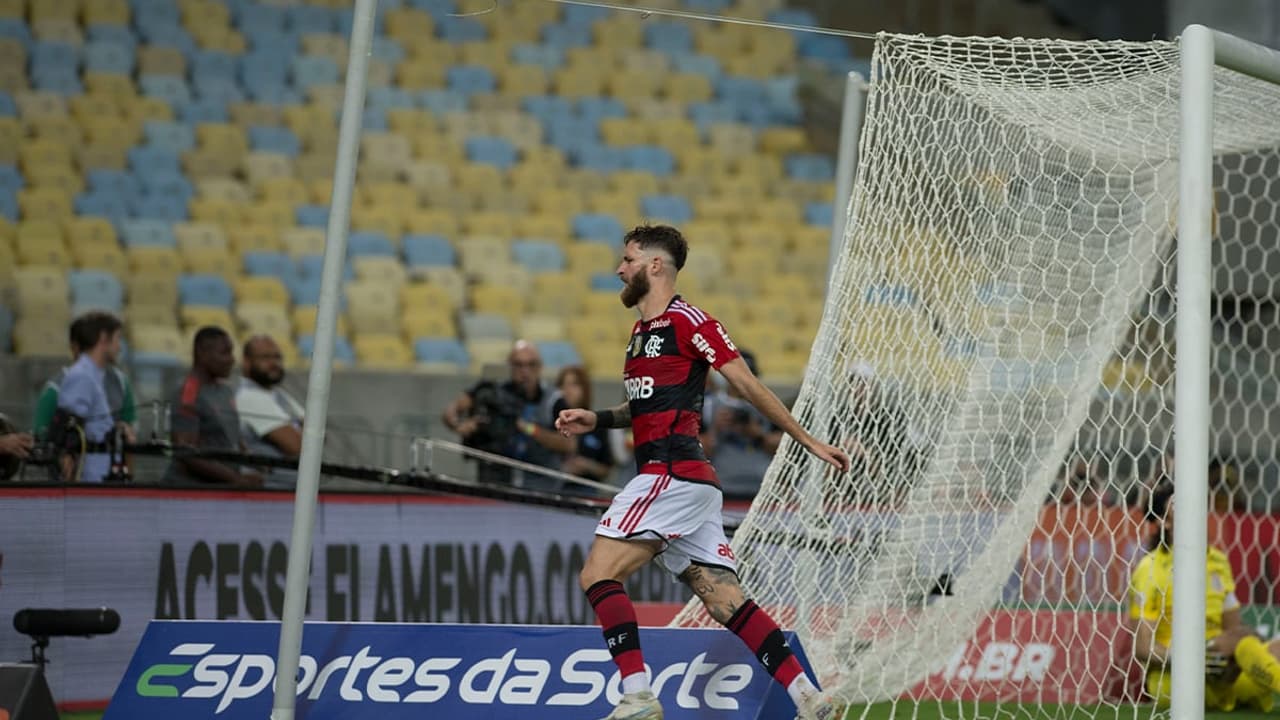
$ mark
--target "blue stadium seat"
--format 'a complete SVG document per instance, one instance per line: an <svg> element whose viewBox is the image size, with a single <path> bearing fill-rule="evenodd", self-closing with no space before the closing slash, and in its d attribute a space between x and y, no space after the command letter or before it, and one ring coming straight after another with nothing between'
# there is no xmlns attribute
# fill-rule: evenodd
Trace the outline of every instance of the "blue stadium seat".
<svg viewBox="0 0 1280 720"><path fill-rule="evenodd" d="M628 112L624 103L620 99L609 97L583 97L578 100L577 107L579 116L585 119L597 121L607 118L624 118L628 116Z"/></svg>
<svg viewBox="0 0 1280 720"><path fill-rule="evenodd" d="M795 153L787 156L784 160L784 165L788 176L793 179L812 181L830 181L834 176L834 164L830 156L807 153Z"/></svg>
<svg viewBox="0 0 1280 720"><path fill-rule="evenodd" d="M162 148L146 146L135 146L128 151L128 159L130 168L137 176L170 170L174 172L180 172L179 156L176 152Z"/></svg>
<svg viewBox="0 0 1280 720"><path fill-rule="evenodd" d="M598 121L570 116L553 119L546 123L547 143L570 155L574 149L584 146L599 144L599 126Z"/></svg>
<svg viewBox="0 0 1280 720"><path fill-rule="evenodd" d="M404 237L402 243L405 262L410 268L436 266L455 266L457 262L457 253L452 244L445 237L438 235L412 234Z"/></svg>
<svg viewBox="0 0 1280 720"><path fill-rule="evenodd" d="M281 32L285 30L287 19L286 8L279 6L266 5L253 2L238 3L234 8L235 12L236 26L246 32L251 28L257 32L270 31Z"/></svg>
<svg viewBox="0 0 1280 720"><path fill-rule="evenodd" d="M160 99L171 106L176 107L190 100L192 96L189 87L180 77L169 75L143 75L138 82L143 95Z"/></svg>
<svg viewBox="0 0 1280 720"><path fill-rule="evenodd" d="M450 43L457 43L480 42L488 39L488 32L485 26L474 18L447 16L436 16L436 32L438 37Z"/></svg>
<svg viewBox="0 0 1280 720"><path fill-rule="evenodd" d="M365 232L351 232L348 238L348 258L364 256L379 256L396 257L395 248L391 240L381 233L367 231Z"/></svg>
<svg viewBox="0 0 1280 720"><path fill-rule="evenodd" d="M515 64L534 65L541 66L550 72L562 67L565 61L563 49L554 46L528 43L523 43L515 45L511 52L511 59Z"/></svg>
<svg viewBox="0 0 1280 720"><path fill-rule="evenodd" d="M133 70L135 55L133 47L113 42L101 41L92 41L87 43L84 50L86 71L113 74L130 75Z"/></svg>
<svg viewBox="0 0 1280 720"><path fill-rule="evenodd" d="M286 127L264 126L250 126L248 130L248 138L251 150L258 151L276 153L293 157L298 155L301 150L301 143L295 134Z"/></svg>
<svg viewBox="0 0 1280 720"><path fill-rule="evenodd" d="M573 216L572 225L574 236L582 239L616 245L620 243L625 231L621 223L612 215L597 213L580 213Z"/></svg>
<svg viewBox="0 0 1280 720"><path fill-rule="evenodd" d="M149 120L144 123L144 137L146 145L171 151L177 155L195 148L195 137L194 128L189 124L171 121Z"/></svg>
<svg viewBox="0 0 1280 720"><path fill-rule="evenodd" d="M140 183L143 193L173 197L185 203L194 195L194 188L190 181L180 172L165 171L145 174L140 177Z"/></svg>
<svg viewBox="0 0 1280 720"><path fill-rule="evenodd" d="M661 194L644 196L641 200L641 210L643 215L650 219L675 224L681 224L691 221L693 217L693 210L688 200L682 196Z"/></svg>
<svg viewBox="0 0 1280 720"><path fill-rule="evenodd" d="M589 286L592 291L607 291L612 292L621 290L622 285L622 281L616 274L610 273L598 272L592 274L589 282Z"/></svg>
<svg viewBox="0 0 1280 720"><path fill-rule="evenodd" d="M731 6L731 0L684 0L685 7L692 11L707 13L711 13L722 12Z"/></svg>
<svg viewBox="0 0 1280 720"><path fill-rule="evenodd" d="M86 29L86 37L89 42L103 42L126 46L132 51L136 51L138 39L128 26L106 23L96 23L89 25Z"/></svg>
<svg viewBox="0 0 1280 720"><path fill-rule="evenodd" d="M304 97L302 93L282 82L278 83L273 80L259 80L246 85L249 98L258 103L278 106L299 105L304 103Z"/></svg>
<svg viewBox="0 0 1280 720"><path fill-rule="evenodd" d="M675 170L676 165L674 157L670 151L663 147L650 145L640 145L623 148L626 169L634 170L652 173L656 175L663 176L672 174Z"/></svg>
<svg viewBox="0 0 1280 720"><path fill-rule="evenodd" d="M82 193L75 198L74 209L77 215L83 216L102 217L117 225L128 219L132 213L130 204L121 196L100 192ZM0 197L4 197L1 192Z"/></svg>
<svg viewBox="0 0 1280 720"><path fill-rule="evenodd" d="M555 272L564 270L566 261L564 253L560 246L554 242L547 240L517 240L512 245L512 258L532 273Z"/></svg>
<svg viewBox="0 0 1280 720"><path fill-rule="evenodd" d="M485 66L460 64L452 66L448 69L446 75L448 88L468 96L476 94L485 94L494 92L496 88L496 79L492 71Z"/></svg>
<svg viewBox="0 0 1280 720"><path fill-rule="evenodd" d="M322 274L324 255L305 255L298 258L295 263L296 276L305 278L314 279L318 282ZM353 264L349 261L344 264L343 275L344 282L352 280L356 277ZM342 302L345 308L345 297ZM315 304L313 303L300 303L304 304Z"/></svg>
<svg viewBox="0 0 1280 720"><path fill-rule="evenodd" d="M461 341L455 338L419 338L414 340L413 346L416 360L423 363L451 364L456 365L459 371L466 371L470 365L470 357L465 347Z"/></svg>
<svg viewBox="0 0 1280 720"><path fill-rule="evenodd" d="M180 222L187 219L187 203L185 199L179 196L156 194L145 194L136 207L133 215L139 218L151 220L161 220L167 222Z"/></svg>
<svg viewBox="0 0 1280 720"><path fill-rule="evenodd" d="M768 21L782 24L813 27L819 26L820 23L814 14L808 10L800 8L779 8L769 12L766 17ZM797 35L801 34L797 30Z"/></svg>
<svg viewBox="0 0 1280 720"><path fill-rule="evenodd" d="M768 89L765 83L754 78L728 75L717 78L715 85L717 99L734 104L762 104L766 102L769 94Z"/></svg>
<svg viewBox="0 0 1280 720"><path fill-rule="evenodd" d="M559 48L571 48L590 47L593 43L592 28L588 25L569 25L558 23L547 23L541 29L540 38L543 43L549 46Z"/></svg>
<svg viewBox="0 0 1280 720"><path fill-rule="evenodd" d="M416 105L413 92L395 87L375 87L369 89L367 97L367 106L389 109L413 109Z"/></svg>
<svg viewBox="0 0 1280 720"><path fill-rule="evenodd" d="M570 120L575 118L575 111L572 103L568 98L546 95L532 95L521 98L522 109L545 124L563 120Z"/></svg>
<svg viewBox="0 0 1280 720"><path fill-rule="evenodd" d="M707 77L713 81L722 75L722 68L719 60L712 56L701 54L680 52L671 55L673 70L677 72L697 74Z"/></svg>
<svg viewBox="0 0 1280 720"><path fill-rule="evenodd" d="M341 362L350 365L356 363L356 356L349 342L345 337L337 336L335 340L334 353L333 357L335 361ZM304 357L310 358L313 354L315 342L314 335L303 335L298 338L298 347L300 354Z"/></svg>
<svg viewBox="0 0 1280 720"><path fill-rule="evenodd" d="M138 219L125 221L119 224L119 233L123 244L127 247L176 247L176 239L170 223L159 220Z"/></svg>
<svg viewBox="0 0 1280 720"><path fill-rule="evenodd" d="M362 131L367 132L384 132L388 131L389 127L387 108L379 107L365 107L362 114ZM338 111L336 121L340 121L341 113Z"/></svg>
<svg viewBox="0 0 1280 720"><path fill-rule="evenodd" d="M8 92L0 91L0 117L12 117L18 115L18 108L13 98Z"/></svg>
<svg viewBox="0 0 1280 720"><path fill-rule="evenodd" d="M54 70L32 74L33 86L35 90L67 96L83 94L83 86L76 70L67 68L59 68Z"/></svg>
<svg viewBox="0 0 1280 720"><path fill-rule="evenodd" d="M563 22L568 25L583 26L589 26L599 21L607 19L612 15L613 11L604 7L584 5L564 5Z"/></svg>
<svg viewBox="0 0 1280 720"><path fill-rule="evenodd" d="M284 279L289 277L295 272L295 264L286 253L263 251L250 251L244 253L243 258L245 273L252 276L264 276L275 277Z"/></svg>
<svg viewBox="0 0 1280 720"><path fill-rule="evenodd" d="M438 20L445 17L458 12L455 0L406 0L405 4L416 9L422 10Z"/></svg>
<svg viewBox="0 0 1280 720"><path fill-rule="evenodd" d="M28 61L30 72L34 75L44 71L77 70L80 60L78 48L67 43L48 41L35 41L28 50Z"/></svg>
<svg viewBox="0 0 1280 720"><path fill-rule="evenodd" d="M136 201L140 197L141 191L141 185L133 174L126 170L96 169L88 172L87 177L88 189L92 192L99 192L120 197L130 202Z"/></svg>
<svg viewBox="0 0 1280 720"><path fill-rule="evenodd" d="M18 18L6 17L0 19L0 37L12 38L20 41L25 45L30 45L32 41L32 36L29 25L22 19Z"/></svg>
<svg viewBox="0 0 1280 720"><path fill-rule="evenodd" d="M419 106L436 114L445 114L463 112L467 110L469 105L468 96L460 92L449 90L425 90L418 93L417 100Z"/></svg>
<svg viewBox="0 0 1280 720"><path fill-rule="evenodd" d="M11 222L17 222L19 213L19 206L16 193L12 193L0 191L0 215Z"/></svg>
<svg viewBox="0 0 1280 720"><path fill-rule="evenodd" d="M348 7L335 9L334 13L335 33L345 38L350 38L354 27L354 8ZM378 3L374 21L374 29L375 37L385 32L385 14L393 3L389 2Z"/></svg>
<svg viewBox="0 0 1280 720"><path fill-rule="evenodd" d="M298 225L304 227L316 227L323 228L327 226L328 221L329 209L327 206L315 205L300 205L295 210L295 220Z"/></svg>
<svg viewBox="0 0 1280 720"><path fill-rule="evenodd" d="M320 33L333 33L338 30L336 14L328 8L312 5L292 5L287 10L287 25L290 30L301 34Z"/></svg>
<svg viewBox="0 0 1280 720"><path fill-rule="evenodd" d="M692 29L687 25L669 21L661 21L644 24L644 39L647 48L667 53L682 53L691 52L694 46Z"/></svg>
<svg viewBox="0 0 1280 720"><path fill-rule="evenodd" d="M13 165L6 164L0 166L0 190L7 191L16 191L21 189L25 186L25 181L21 172Z"/></svg>
<svg viewBox="0 0 1280 720"><path fill-rule="evenodd" d="M180 50L187 58L198 50L198 46L188 31L176 22L163 21L152 18L145 20L139 18L137 22L142 38L147 44L160 47L170 47Z"/></svg>
<svg viewBox="0 0 1280 720"><path fill-rule="evenodd" d="M168 0L130 0L130 5L135 23L139 23L146 18L157 18L177 23L180 19L178 5Z"/></svg>
<svg viewBox="0 0 1280 720"><path fill-rule="evenodd" d="M466 138L465 147L468 159L474 163L492 165L505 170L515 165L519 158L519 151L513 143L505 138L495 137L474 136Z"/></svg>
<svg viewBox="0 0 1280 720"><path fill-rule="evenodd" d="M286 277L284 282L289 292L291 300L294 305L316 305L319 301L321 286L321 280L319 276L300 273Z"/></svg>
<svg viewBox="0 0 1280 720"><path fill-rule="evenodd" d="M321 56L311 56L302 55L293 58L290 65L292 82L296 87L304 90L314 85L323 84L334 84L338 82L340 75L338 66L332 58ZM310 7L308 6L295 6L299 7Z"/></svg>
<svg viewBox="0 0 1280 720"><path fill-rule="evenodd" d="M372 57L387 63L393 67L403 61L406 54L404 49L399 42L392 38L379 36L372 39L371 53ZM391 3L380 5L380 10Z"/></svg>
<svg viewBox="0 0 1280 720"><path fill-rule="evenodd" d="M831 203L821 202L811 202L805 205L805 222L810 225L830 227L833 221L833 207Z"/></svg>
<svg viewBox="0 0 1280 720"><path fill-rule="evenodd" d="M227 108L227 101L214 98L199 98L182 103L175 107L176 114L185 122L194 124L215 123L224 123L229 122L229 114Z"/></svg>
<svg viewBox="0 0 1280 720"><path fill-rule="evenodd" d="M123 307L124 290L120 280L112 273L100 270L77 270L69 273L67 278L74 306L81 309L100 309L119 313Z"/></svg>
<svg viewBox="0 0 1280 720"><path fill-rule="evenodd" d="M625 169L626 165L626 155L622 148L612 147L594 143L584 143L568 148L569 159L578 167L605 173L610 173Z"/></svg>
<svg viewBox="0 0 1280 720"><path fill-rule="evenodd" d="M191 306L209 306L230 309L233 301L233 291L226 279L219 275L211 274L183 274L178 279L178 291L181 304Z"/></svg>
<svg viewBox="0 0 1280 720"><path fill-rule="evenodd" d="M279 31L268 29L245 28L244 30L248 52L242 56L240 61L242 76L246 70L246 65L250 57L259 58L272 57L281 58L286 62L280 63L282 69L287 69L287 62L290 57L299 53L301 48L301 34L289 31Z"/></svg>
<svg viewBox="0 0 1280 720"><path fill-rule="evenodd" d="M730 123L738 121L738 110L734 105L723 102L710 101L712 102L695 102L688 105L688 116L697 126L700 132L705 134L711 125L722 123Z"/></svg>
<svg viewBox="0 0 1280 720"><path fill-rule="evenodd" d="M583 365L582 359L574 344L568 341L541 341L536 343L544 365L550 368L558 368Z"/></svg>
<svg viewBox="0 0 1280 720"><path fill-rule="evenodd" d="M841 38L827 35L805 34L799 37L797 44L797 54L802 58L826 61L845 60L851 58L849 47Z"/></svg>
<svg viewBox="0 0 1280 720"><path fill-rule="evenodd" d="M201 77L212 78L222 78L234 81L237 75L238 63L236 58L224 52L207 50L203 50L194 54L190 60L189 73L194 81Z"/></svg>

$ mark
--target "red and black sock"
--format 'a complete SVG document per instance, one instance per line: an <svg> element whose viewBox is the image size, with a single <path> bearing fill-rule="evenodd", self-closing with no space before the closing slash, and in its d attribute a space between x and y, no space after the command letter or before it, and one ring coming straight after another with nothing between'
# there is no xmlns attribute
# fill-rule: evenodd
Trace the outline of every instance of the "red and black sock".
<svg viewBox="0 0 1280 720"><path fill-rule="evenodd" d="M633 674L645 672L639 639L637 618L634 607L623 585L618 581L610 579L597 582L586 590L586 595L596 614L609 650L623 678Z"/></svg>
<svg viewBox="0 0 1280 720"><path fill-rule="evenodd" d="M794 679L803 674L803 669L791 650L776 622L762 609L749 599L725 624L727 628L739 636L764 667L784 688L789 688Z"/></svg>

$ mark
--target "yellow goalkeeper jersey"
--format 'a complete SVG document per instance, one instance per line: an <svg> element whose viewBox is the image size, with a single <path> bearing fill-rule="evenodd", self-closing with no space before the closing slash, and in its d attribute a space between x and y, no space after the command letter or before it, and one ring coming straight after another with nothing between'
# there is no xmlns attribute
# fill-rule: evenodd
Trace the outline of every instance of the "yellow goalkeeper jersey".
<svg viewBox="0 0 1280 720"><path fill-rule="evenodd" d="M1154 550L1141 559L1130 577L1129 612L1132 618L1156 622L1155 641L1167 647L1171 640L1173 615L1172 554L1168 548L1161 547ZM1226 554L1215 548L1209 547L1206 560L1206 641L1221 634L1223 613L1241 606L1235 595L1236 584Z"/></svg>

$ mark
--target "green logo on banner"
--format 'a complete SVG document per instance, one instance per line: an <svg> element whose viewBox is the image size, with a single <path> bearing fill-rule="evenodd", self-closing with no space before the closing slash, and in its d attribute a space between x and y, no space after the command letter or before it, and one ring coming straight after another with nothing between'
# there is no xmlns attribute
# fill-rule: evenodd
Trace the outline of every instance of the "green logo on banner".
<svg viewBox="0 0 1280 720"><path fill-rule="evenodd" d="M179 697L179 692L177 688L169 685L160 685L152 684L152 679L158 677L177 677L183 675L193 667L188 664L158 664L149 667L141 676L137 682L136 689L139 696L146 697Z"/></svg>

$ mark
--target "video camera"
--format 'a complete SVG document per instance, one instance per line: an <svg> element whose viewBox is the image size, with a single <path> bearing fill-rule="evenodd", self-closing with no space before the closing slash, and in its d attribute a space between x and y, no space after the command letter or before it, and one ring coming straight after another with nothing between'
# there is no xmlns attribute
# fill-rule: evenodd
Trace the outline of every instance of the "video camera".
<svg viewBox="0 0 1280 720"><path fill-rule="evenodd" d="M478 421L478 427L475 432L463 438L463 445L479 450L499 454L506 449L511 439L517 432L517 423L522 413L524 401L498 383L491 381L481 381L472 392L472 406L470 416Z"/></svg>

